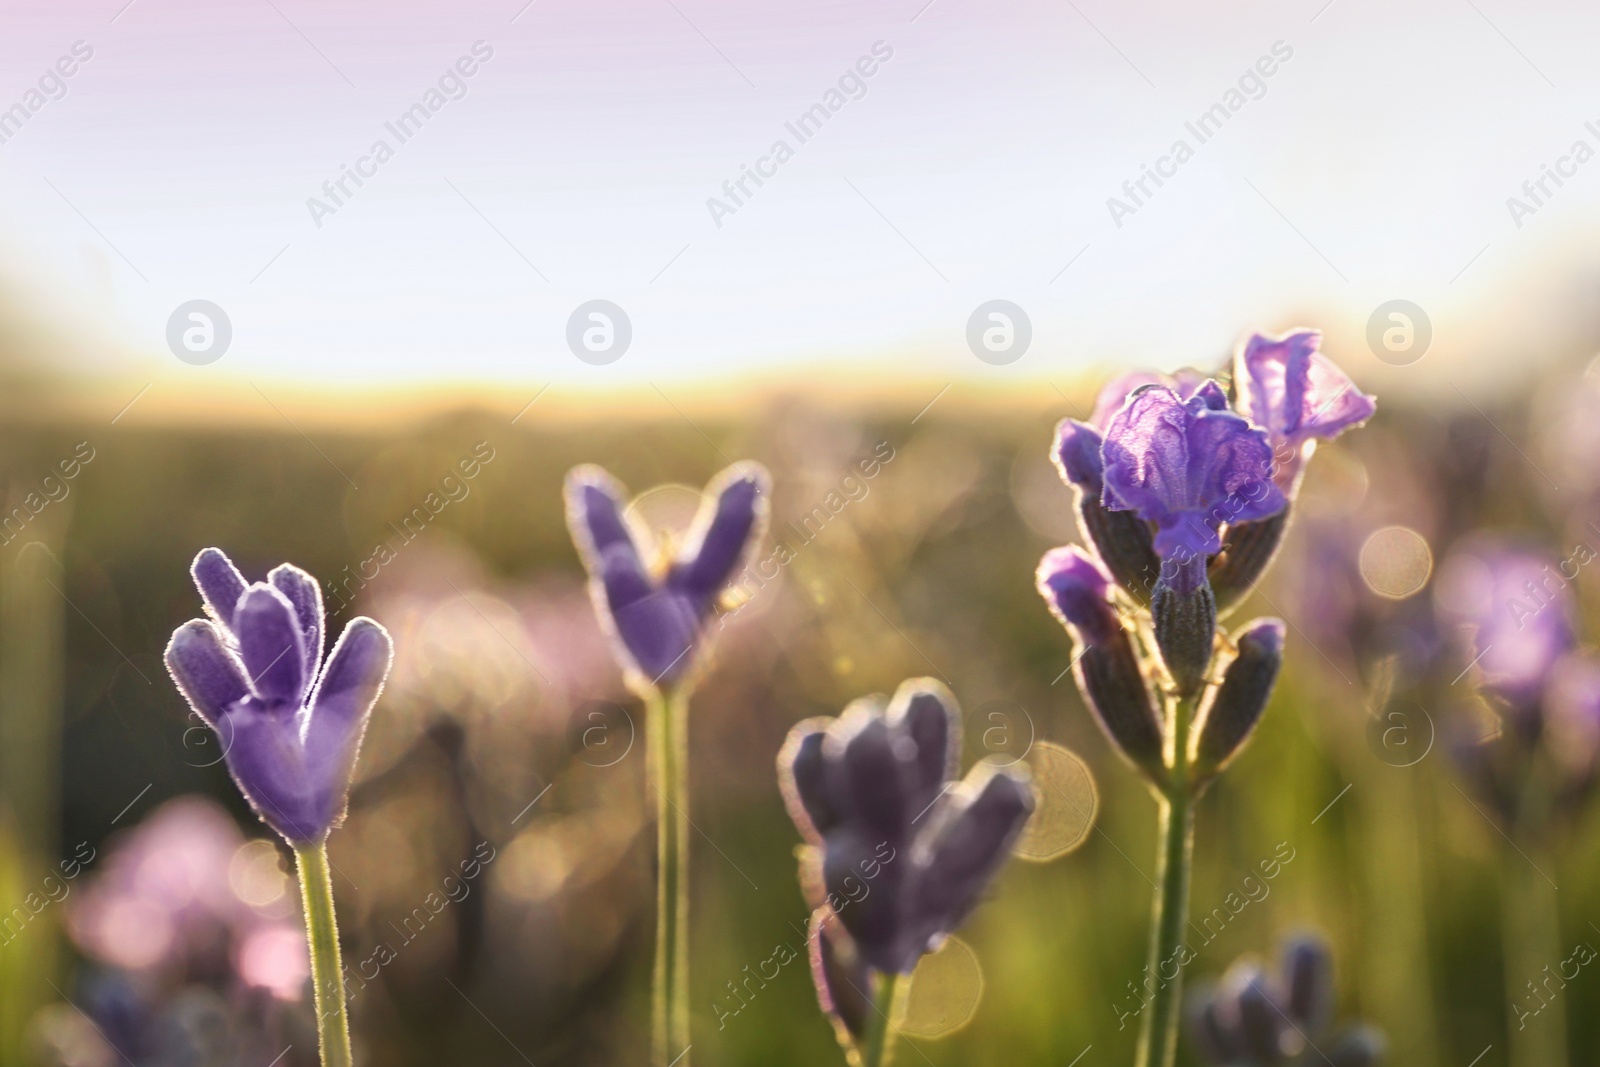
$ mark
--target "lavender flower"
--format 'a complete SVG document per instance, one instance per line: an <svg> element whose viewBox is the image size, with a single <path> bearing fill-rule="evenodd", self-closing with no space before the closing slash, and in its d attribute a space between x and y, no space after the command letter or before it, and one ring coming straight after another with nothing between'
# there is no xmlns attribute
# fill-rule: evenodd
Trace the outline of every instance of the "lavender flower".
<svg viewBox="0 0 1600 1067"><path fill-rule="evenodd" d="M1052 611L1083 647L1072 663L1080 692L1114 747L1143 774L1159 798L1161 829L1155 927L1148 967L1156 972L1174 955L1186 912L1195 802L1250 738L1270 697L1283 657L1284 623L1260 619L1227 638L1217 621L1255 586L1281 540L1299 468L1283 479L1274 460L1274 441L1299 465L1315 443L1371 415L1371 398L1345 396L1348 379L1314 353L1315 335L1294 335L1297 343L1276 347L1258 337L1247 344L1234 384L1241 405L1236 412L1218 382L1187 372L1171 379L1145 374L1126 376L1103 389L1091 423L1066 420L1058 427L1052 455L1065 481L1076 489L1082 528L1100 563L1074 547L1054 550L1040 563L1036 585ZM1180 982L1159 989L1140 1028L1139 1067L1172 1067L1175 1057ZM1130 630L1153 636L1154 655ZM1135 625L1123 625L1125 609Z"/></svg>
<svg viewBox="0 0 1600 1067"><path fill-rule="evenodd" d="M265 583L248 584L222 551L208 547L196 557L191 570L210 618L193 620L176 629L164 655L169 672L191 706L218 734L233 780L261 819L297 847L321 841L344 816L350 779L370 712L382 688L392 659L392 643L383 626L365 617L350 621L323 665L324 617L320 588L313 577L287 563L273 569Z"/></svg>
<svg viewBox="0 0 1600 1067"><path fill-rule="evenodd" d="M1274 479L1281 490L1290 497L1317 440L1329 440L1369 419L1376 410L1375 397L1361 393L1338 366L1317 351L1322 334L1315 330L1297 330L1275 339L1254 333L1235 356L1233 376L1236 409L1267 432L1277 461Z"/></svg>
<svg viewBox="0 0 1600 1067"><path fill-rule="evenodd" d="M1217 1067L1371 1067L1381 1061L1386 1046L1380 1034L1365 1026L1333 1030L1335 991L1330 950L1319 936L1302 936L1289 939L1282 948L1280 975L1270 975L1249 957L1235 961L1217 987L1197 991L1190 1004L1191 1037L1204 1061Z"/></svg>
<svg viewBox="0 0 1600 1067"><path fill-rule="evenodd" d="M1537 779L1554 804L1546 815L1575 812L1591 794L1600 765L1600 658L1579 647L1574 624L1576 606L1568 583L1575 574L1578 556L1561 562L1525 544L1484 536L1457 549L1444 563L1436 586L1435 609L1444 625L1457 628L1467 639L1461 653L1477 676L1480 689L1504 716L1503 730L1477 720L1458 729L1450 750L1469 782L1507 826L1523 834L1538 834L1546 827L1524 823L1541 815L1527 805L1528 782Z"/></svg>
<svg viewBox="0 0 1600 1067"><path fill-rule="evenodd" d="M649 687L674 684L691 674L707 620L717 600L761 536L768 515L769 476L759 464L747 462L728 467L707 485L703 505L685 542L670 558L651 559L652 541L647 532L638 529L625 512L626 490L598 466L580 466L569 473L566 484L566 503L569 528L589 573L596 611L614 641L618 655L634 682Z"/></svg>
<svg viewBox="0 0 1600 1067"><path fill-rule="evenodd" d="M1014 773L983 764L958 783L960 713L950 692L930 678L903 682L890 702L875 696L856 701L837 719L810 719L793 727L777 761L788 811L808 844L802 858L802 886L817 914L811 932L814 967L824 1010L838 1014L854 1036L859 1004L876 976L905 975L967 917L1005 860L1035 805L1029 785Z"/></svg>
<svg viewBox="0 0 1600 1067"><path fill-rule="evenodd" d="M1566 579L1557 572L1558 561L1538 550L1501 539L1480 538L1454 551L1441 569L1434 600L1442 621L1469 636L1472 658L1483 688L1505 701L1524 722L1535 715L1549 674L1556 661L1575 646L1574 607Z"/></svg>
<svg viewBox="0 0 1600 1067"><path fill-rule="evenodd" d="M1226 409L1226 398L1215 382L1208 382L1186 401L1164 386L1149 386L1131 396L1107 427L1103 445L1103 505L1111 511L1128 510L1155 526L1153 548L1163 562L1162 579L1180 594L1190 594L1206 581L1206 559L1223 548L1219 534L1221 525L1271 517L1285 506L1285 497L1272 480L1272 453L1265 432Z"/></svg>

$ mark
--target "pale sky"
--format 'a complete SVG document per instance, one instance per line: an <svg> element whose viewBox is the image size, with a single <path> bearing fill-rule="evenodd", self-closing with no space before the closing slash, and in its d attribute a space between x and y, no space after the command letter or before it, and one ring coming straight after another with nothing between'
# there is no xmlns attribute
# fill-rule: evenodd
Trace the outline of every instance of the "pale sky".
<svg viewBox="0 0 1600 1067"><path fill-rule="evenodd" d="M1592 348L1599 161L1561 163L1568 174L1518 226L1506 202L1584 141L1600 149L1600 12L1591 5L1465 0L1186 4L951 0L804 4L718 0L476 0L435 4L292 0L7 1L0 55L0 112L19 104L0 150L0 274L61 337L50 362L98 380L377 386L441 383L623 385L769 379L811 382L810 364L865 377L1012 382L1073 374L1097 363L1211 363L1248 331L1320 325L1334 354L1373 387L1462 379ZM1432 322L1434 350L1414 367L1386 368L1366 348L1373 309L1396 298L1422 306ZM231 347L210 365L181 363L167 347L167 320L189 300L210 300L231 320ZM1019 305L1031 320L1032 344L1015 363L991 366L968 349L968 317L996 298ZM623 308L632 343L616 361L593 366L568 350L568 317L596 298ZM1118 221L1106 201L1157 161L1172 176ZM770 177L717 219L706 202L758 163ZM1186 126L1234 91L1237 108L1203 144ZM335 206L322 185L358 165L370 175ZM785 124L831 101L825 124L803 143ZM418 103L427 123L403 144L386 125ZM1182 138L1194 152L1180 165L1162 160ZM362 162L383 139L393 158ZM309 197L337 208L314 220Z"/></svg>

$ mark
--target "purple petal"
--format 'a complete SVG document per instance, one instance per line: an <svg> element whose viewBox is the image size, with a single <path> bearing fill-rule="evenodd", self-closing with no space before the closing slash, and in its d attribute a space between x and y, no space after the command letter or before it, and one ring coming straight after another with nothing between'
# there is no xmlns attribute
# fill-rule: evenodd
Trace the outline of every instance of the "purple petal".
<svg viewBox="0 0 1600 1067"><path fill-rule="evenodd" d="M668 591L652 591L627 603L612 606L611 616L618 639L640 674L653 685L675 682L690 667L697 636L698 617L693 605L681 594ZM613 585L608 578L608 590Z"/></svg>
<svg viewBox="0 0 1600 1067"><path fill-rule="evenodd" d="M1236 357L1234 374L1240 412L1266 429L1274 442L1295 445L1313 438L1330 439L1371 417L1375 410L1375 399L1359 391L1350 378L1336 365L1318 352L1321 336L1317 330L1299 330L1275 339L1253 334Z"/></svg>
<svg viewBox="0 0 1600 1067"><path fill-rule="evenodd" d="M867 831L863 826L856 824L838 829L829 835L823 862L823 878L830 903L866 961L881 971L910 970L920 949L908 940L904 914L905 887L913 872L906 854L897 848L891 860L884 861L882 850L885 839Z"/></svg>
<svg viewBox="0 0 1600 1067"><path fill-rule="evenodd" d="M1105 507L1130 510L1159 526L1154 545L1163 559L1203 557L1221 549L1217 531L1223 523L1249 521L1274 515L1286 505L1282 492L1272 481L1272 453L1264 432L1237 415L1208 407L1203 393L1185 402L1170 390L1156 385L1139 392L1114 418L1105 438Z"/></svg>
<svg viewBox="0 0 1600 1067"><path fill-rule="evenodd" d="M1188 427L1192 417L1176 395L1163 387L1151 387L1131 398L1110 422L1103 448L1105 486L1102 504L1111 510L1133 510L1148 521L1162 522L1170 516L1174 504L1182 508L1191 495L1188 484Z"/></svg>
<svg viewBox="0 0 1600 1067"><path fill-rule="evenodd" d="M740 565L749 547L757 538L766 513L770 480L764 468L754 463L741 463L730 467L715 478L705 491L708 499L701 509L672 578L672 584L708 607Z"/></svg>
<svg viewBox="0 0 1600 1067"><path fill-rule="evenodd" d="M831 720L822 717L802 721L792 728L778 757L779 781L786 807L794 823L808 841L820 843L823 836L839 822L827 795L823 751L826 726Z"/></svg>
<svg viewBox="0 0 1600 1067"><path fill-rule="evenodd" d="M1170 375L1147 371L1135 371L1126 373L1107 382L1100 390L1089 423L1096 430L1103 431L1130 397L1149 386L1160 386L1175 392L1182 400L1187 400L1201 391L1210 379L1209 375L1190 368L1183 368ZM1226 396L1217 391L1226 407Z"/></svg>
<svg viewBox="0 0 1600 1067"><path fill-rule="evenodd" d="M1285 497L1272 481L1273 453L1266 436L1246 420L1231 413L1208 408L1196 414L1189 428L1190 483L1196 505L1217 509L1222 522L1254 521L1276 514L1286 505Z"/></svg>
<svg viewBox="0 0 1600 1067"><path fill-rule="evenodd" d="M960 749L959 714L954 697L942 684L930 678L906 680L897 690L888 708L887 718L892 731L910 738L916 746L911 762L912 804L916 809L914 820L926 817L926 809L936 801L959 769Z"/></svg>
<svg viewBox="0 0 1600 1067"><path fill-rule="evenodd" d="M1102 436L1092 425L1065 418L1057 427L1055 447L1052 451L1052 459L1065 482L1091 493L1100 494L1103 489L1102 477L1103 469L1101 456Z"/></svg>
<svg viewBox="0 0 1600 1067"><path fill-rule="evenodd" d="M273 587L259 583L249 588L239 602L234 614L234 631L239 643L241 658L253 683L254 692L268 703L299 705L306 688L307 667L302 636L296 622L293 607L285 596Z"/></svg>
<svg viewBox="0 0 1600 1067"><path fill-rule="evenodd" d="M328 831L327 813L332 805L329 786L309 775L297 715L283 710L268 710L253 698L234 705L217 721L217 730L232 777L245 798L264 821L292 843L306 843L318 840Z"/></svg>
<svg viewBox="0 0 1600 1067"><path fill-rule="evenodd" d="M1310 1037L1320 1034L1333 1020L1336 990L1334 986L1332 953L1325 941L1311 934L1291 938L1284 946L1282 970L1287 993L1285 1008L1289 1017Z"/></svg>
<svg viewBox="0 0 1600 1067"><path fill-rule="evenodd" d="M895 734L888 726L881 705L871 699L856 702L828 728L823 748L829 791L842 813L870 832L876 840L887 840L898 848L917 812L913 810L910 789L915 745L897 747Z"/></svg>
<svg viewBox="0 0 1600 1067"><path fill-rule="evenodd" d="M353 618L336 642L310 702L305 731L305 747L308 772L325 792L329 806L323 811L324 830L332 826L342 815L350 778L370 714L387 678L393 659L393 643L385 628L368 617Z"/></svg>
<svg viewBox="0 0 1600 1067"><path fill-rule="evenodd" d="M1043 557L1036 571L1036 587L1052 612L1063 624L1073 627L1086 643L1098 645L1109 641L1120 627L1109 596L1110 579L1097 562L1075 545L1051 550Z"/></svg>
<svg viewBox="0 0 1600 1067"><path fill-rule="evenodd" d="M956 792L947 817L935 830L935 838L919 883L916 904L918 930L936 938L954 930L975 907L982 893L1009 855L1011 848L1034 809L1034 799L1029 786L1013 774L990 767L974 773ZM918 951L930 947L925 942Z"/></svg>
<svg viewBox="0 0 1600 1067"><path fill-rule="evenodd" d="M1280 1062L1284 1053L1284 1039L1289 1023L1277 1002L1279 998L1271 982L1264 973L1254 970L1243 975L1234 1000L1237 1022L1244 1044L1249 1051L1253 1062L1269 1064Z"/></svg>
<svg viewBox="0 0 1600 1067"><path fill-rule="evenodd" d="M1227 395L1215 380L1207 378L1192 394L1179 393L1187 400L1192 397L1197 398L1205 409L1215 411L1227 410L1229 406Z"/></svg>
<svg viewBox="0 0 1600 1067"><path fill-rule="evenodd" d="M304 689L308 692L315 680L313 676L322 659L324 648L324 611L321 591L318 582L305 571L285 562L272 570L268 576L268 583L281 592L292 605L304 648L305 662L308 666Z"/></svg>
<svg viewBox="0 0 1600 1067"><path fill-rule="evenodd" d="M165 662L175 682L194 710L209 724L215 724L227 708L250 695L249 684L243 667L229 649L213 623L203 620L192 620L175 630L165 652Z"/></svg>
<svg viewBox="0 0 1600 1067"><path fill-rule="evenodd" d="M235 610L248 584L231 561L220 549L209 547L198 553L191 566L191 573L208 611L231 633Z"/></svg>
<svg viewBox="0 0 1600 1067"><path fill-rule="evenodd" d="M836 916L826 907L815 910L811 918L808 936L808 957L821 1008L854 1040L865 1032L874 1008L875 978Z"/></svg>
<svg viewBox="0 0 1600 1067"><path fill-rule="evenodd" d="M587 465L574 468L566 477L565 492L567 517L574 541L591 573L598 572L598 562L607 552L624 549L638 561L639 549L623 513L624 492L620 484L601 468Z"/></svg>

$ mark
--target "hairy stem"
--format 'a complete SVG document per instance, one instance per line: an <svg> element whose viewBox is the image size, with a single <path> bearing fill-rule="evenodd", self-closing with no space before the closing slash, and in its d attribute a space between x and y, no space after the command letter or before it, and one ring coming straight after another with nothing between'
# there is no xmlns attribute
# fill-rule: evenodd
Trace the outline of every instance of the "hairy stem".
<svg viewBox="0 0 1600 1067"><path fill-rule="evenodd" d="M1155 986L1149 1008L1143 1019L1136 1057L1137 1067L1171 1067L1175 1060L1182 990L1182 931L1186 926L1194 828L1193 809L1195 797L1189 778L1189 736L1196 699L1176 700L1171 721L1168 782L1159 797L1160 812L1157 885L1149 943L1148 976Z"/></svg>
<svg viewBox="0 0 1600 1067"><path fill-rule="evenodd" d="M656 804L658 874L656 943L652 987L652 1063L657 1067L689 1067L690 1029L688 995L689 970L688 951L689 901L688 692L681 688L666 696L656 691L649 699L647 730L650 781Z"/></svg>
<svg viewBox="0 0 1600 1067"><path fill-rule="evenodd" d="M322 1067L349 1067L353 1064L346 1009L346 1000L331 881L325 843L295 847L298 865L310 952Z"/></svg>
<svg viewBox="0 0 1600 1067"><path fill-rule="evenodd" d="M897 1032L893 1024L893 1020L898 1007L896 1001L902 988L909 986L909 978L895 973L881 975L874 997L872 1014L859 1048L861 1067L885 1067L890 1061L893 1042Z"/></svg>

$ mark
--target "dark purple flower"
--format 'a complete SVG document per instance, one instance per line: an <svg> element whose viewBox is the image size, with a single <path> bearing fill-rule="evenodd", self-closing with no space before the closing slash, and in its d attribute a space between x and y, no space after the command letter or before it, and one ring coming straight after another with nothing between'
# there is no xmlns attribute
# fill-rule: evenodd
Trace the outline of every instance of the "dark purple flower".
<svg viewBox="0 0 1600 1067"><path fill-rule="evenodd" d="M248 585L229 559L219 549L207 548L196 557L191 570L211 620L195 619L176 629L164 655L169 671L194 710L218 733L231 775L245 797L264 821L294 845L318 842L343 818L351 775L371 710L384 684L392 658L392 643L386 630L373 620L358 616L347 625L323 666L324 618L320 587L310 575L286 563L272 570L266 582Z"/></svg>
<svg viewBox="0 0 1600 1067"><path fill-rule="evenodd" d="M779 757L779 773L790 815L811 846L803 865L803 883L837 919L863 961L877 972L906 974L964 920L1007 857L1035 805L1029 786L1016 774L983 763L959 783L959 713L952 695L930 678L905 681L888 704L879 696L856 701L837 719L811 719L794 727Z"/></svg>
<svg viewBox="0 0 1600 1067"><path fill-rule="evenodd" d="M1266 518L1282 510L1286 498L1272 480L1272 452L1265 432L1226 408L1226 400L1214 382L1206 382L1186 401L1166 386L1148 386L1131 396L1107 426L1103 446L1103 506L1110 511L1126 510L1155 525L1154 549L1163 562L1162 580L1180 594L1189 594L1204 584L1207 558L1221 549L1220 526Z"/></svg>
<svg viewBox="0 0 1600 1067"><path fill-rule="evenodd" d="M1215 1067L1286 1067L1292 1065L1346 1067L1372 1067L1382 1060L1386 1044L1377 1032L1363 1025L1334 1031L1335 991L1331 951L1319 936L1297 936L1285 941L1278 975L1271 975L1248 956L1235 962L1216 986L1197 990L1189 1004L1190 1032L1202 1059Z"/></svg>
<svg viewBox="0 0 1600 1067"><path fill-rule="evenodd" d="M1442 566L1435 590L1435 604L1443 622L1461 629L1469 639L1472 661L1484 688L1506 700L1523 719L1534 715L1552 666L1577 643L1572 623L1574 608L1566 579L1559 573L1557 560L1539 551L1503 540L1483 538L1455 550Z"/></svg>
<svg viewBox="0 0 1600 1067"><path fill-rule="evenodd" d="M745 462L725 469L706 488L704 501L689 535L673 559L651 559L652 541L625 513L626 490L605 471L595 466L580 466L568 474L566 485L566 504L569 527L589 574L597 612L613 639L625 666L638 682L652 686L679 681L694 665L696 649L706 621L718 599L763 531L768 509L769 477L759 464Z"/></svg>
<svg viewBox="0 0 1600 1067"><path fill-rule="evenodd" d="M1376 409L1375 398L1361 392L1339 367L1317 351L1322 336L1315 330L1298 330L1275 339L1253 334L1235 356L1233 377L1236 409L1267 432L1277 463L1275 482L1286 493L1292 494L1296 479L1319 439L1331 439L1370 418Z"/></svg>

